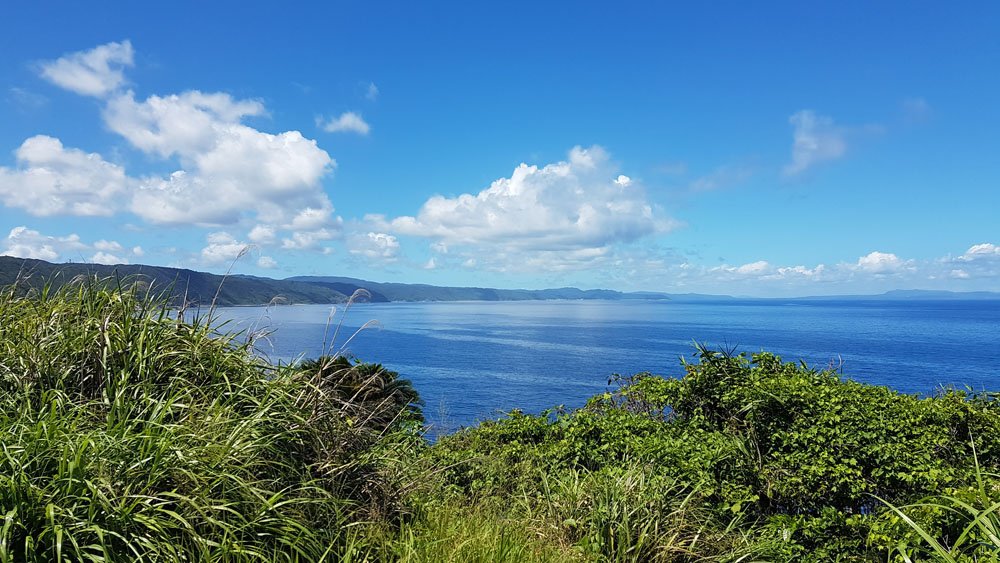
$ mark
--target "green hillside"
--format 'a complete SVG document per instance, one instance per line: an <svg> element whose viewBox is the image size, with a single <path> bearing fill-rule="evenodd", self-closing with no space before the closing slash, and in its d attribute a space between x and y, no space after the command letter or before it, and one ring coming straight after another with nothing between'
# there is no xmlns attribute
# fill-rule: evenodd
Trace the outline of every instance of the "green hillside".
<svg viewBox="0 0 1000 563"><path fill-rule="evenodd" d="M146 281L162 291L169 291L173 302L185 299L195 305L210 305L218 290L217 305L224 306L268 304L275 300L287 303L336 303L345 301L347 296L333 287L324 285L249 276L230 276L224 280L223 276L184 269L143 265L52 264L46 261L0 256L0 286L6 286L17 282L24 287L40 288L47 283L53 286L58 287L80 276L136 278Z"/></svg>

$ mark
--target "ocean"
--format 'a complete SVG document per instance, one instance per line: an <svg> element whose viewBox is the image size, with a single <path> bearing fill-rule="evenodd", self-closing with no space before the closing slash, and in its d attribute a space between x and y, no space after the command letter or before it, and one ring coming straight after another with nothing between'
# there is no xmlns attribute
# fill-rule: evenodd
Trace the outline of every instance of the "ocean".
<svg viewBox="0 0 1000 563"><path fill-rule="evenodd" d="M217 314L229 330L266 331L268 336L257 341L258 352L274 362L291 362L330 351L347 353L365 361L380 363L410 379L425 401L424 412L435 433L447 432L515 409L535 413L554 406L579 407L591 396L607 389L609 375L646 371L665 376L682 376L681 358L694 361L695 341L713 348L751 353L764 350L817 367L838 366L844 377L911 393L930 394L944 385L1000 391L1000 301L861 301L833 300L759 300L682 303L671 301L563 301L376 303L355 304L347 313L338 305L331 320L331 305L305 305L221 308ZM370 321L378 322L377 328L357 329Z"/></svg>

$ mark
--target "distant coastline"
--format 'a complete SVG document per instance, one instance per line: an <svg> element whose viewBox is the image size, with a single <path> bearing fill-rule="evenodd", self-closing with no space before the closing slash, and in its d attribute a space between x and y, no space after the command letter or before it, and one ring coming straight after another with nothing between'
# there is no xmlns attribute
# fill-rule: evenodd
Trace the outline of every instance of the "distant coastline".
<svg viewBox="0 0 1000 563"><path fill-rule="evenodd" d="M653 300L683 303L720 301L729 303L738 302L903 301L968 300L1000 300L1000 292L958 292L935 290L893 290L881 294L786 297L748 297L691 293L680 294L648 291L628 292L606 289L582 289L571 287L544 289L513 289L437 286L425 284L387 283L340 276L296 276L280 279L237 274L226 276L185 269L136 264L105 265L82 263L52 263L41 260L0 256L0 287L18 283L27 288L40 288L47 283L57 287L83 275L105 278L139 278L164 292L170 292L171 298L197 305L215 304L219 306L249 306L273 304L332 304L345 302L358 290L367 290L372 302L532 301L551 300Z"/></svg>

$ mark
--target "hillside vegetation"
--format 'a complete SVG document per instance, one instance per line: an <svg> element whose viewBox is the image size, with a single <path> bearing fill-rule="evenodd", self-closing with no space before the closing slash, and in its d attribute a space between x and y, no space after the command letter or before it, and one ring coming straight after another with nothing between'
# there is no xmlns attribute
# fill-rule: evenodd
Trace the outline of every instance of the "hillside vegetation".
<svg viewBox="0 0 1000 563"><path fill-rule="evenodd" d="M224 276L184 269L145 265L53 264L46 261L0 256L0 286L9 286L16 283L18 287L40 290L44 287L55 289L80 277L120 278L142 281L168 293L163 296L176 305L183 301L196 306L265 305L275 300L282 303L342 303L359 287L349 285L333 286L249 276Z"/></svg>
<svg viewBox="0 0 1000 563"><path fill-rule="evenodd" d="M915 561L995 561L1000 553L1000 524L996 470L1000 460L1000 408L992 395L946 390L928 399L843 380L837 374L786 362L768 353L745 356L703 350L672 379L646 374L612 378L609 390L579 409L533 415L516 412L428 443L424 438L419 396L409 383L384 366L328 355L296 365L267 365L253 355L254 334L234 334L204 318L182 314L140 284L86 278L56 290L7 288L0 299L0 562L85 561Z"/></svg>

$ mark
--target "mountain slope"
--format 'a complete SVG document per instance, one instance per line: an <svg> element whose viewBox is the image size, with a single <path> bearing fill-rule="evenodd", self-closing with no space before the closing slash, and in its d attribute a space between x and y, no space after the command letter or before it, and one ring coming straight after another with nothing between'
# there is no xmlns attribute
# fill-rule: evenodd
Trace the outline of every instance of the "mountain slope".
<svg viewBox="0 0 1000 563"><path fill-rule="evenodd" d="M420 284L386 283L373 282L352 278L332 276L297 276L286 279L292 281L329 284L344 284L349 286L362 287L391 301L499 301L565 299L606 299L613 300L630 298L628 294L606 289L584 290L573 288L562 288L535 290L482 288L474 287L449 287ZM645 298L650 298L654 295L665 299L664 294L646 294Z"/></svg>
<svg viewBox="0 0 1000 563"><path fill-rule="evenodd" d="M138 278L152 284L153 288L164 292L169 291L172 300L179 302L182 298L195 305L210 305L218 290L217 305L222 306L267 304L276 299L288 303L336 303L345 301L347 296L335 286L239 275L225 278L219 275L182 269L143 265L53 264L44 261L0 256L0 286L6 286L17 282L25 287L39 288L48 283L58 287L81 275L102 277Z"/></svg>

